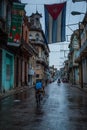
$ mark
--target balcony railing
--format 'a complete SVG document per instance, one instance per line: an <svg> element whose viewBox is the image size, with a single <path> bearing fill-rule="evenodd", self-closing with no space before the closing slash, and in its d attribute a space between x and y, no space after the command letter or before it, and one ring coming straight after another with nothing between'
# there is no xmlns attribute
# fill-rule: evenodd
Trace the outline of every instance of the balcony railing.
<svg viewBox="0 0 87 130"><path fill-rule="evenodd" d="M73 63L73 67L77 67L79 64L74 62Z"/></svg>
<svg viewBox="0 0 87 130"><path fill-rule="evenodd" d="M49 65L49 61L43 57L37 57L37 59L36 60L41 63L42 63L47 66Z"/></svg>
<svg viewBox="0 0 87 130"><path fill-rule="evenodd" d="M43 40L39 40L32 38L34 39L29 39L31 43L39 44L44 45L45 45L44 41Z"/></svg>
<svg viewBox="0 0 87 130"><path fill-rule="evenodd" d="M45 58L41 57L37 57L37 60L44 62L46 62Z"/></svg>

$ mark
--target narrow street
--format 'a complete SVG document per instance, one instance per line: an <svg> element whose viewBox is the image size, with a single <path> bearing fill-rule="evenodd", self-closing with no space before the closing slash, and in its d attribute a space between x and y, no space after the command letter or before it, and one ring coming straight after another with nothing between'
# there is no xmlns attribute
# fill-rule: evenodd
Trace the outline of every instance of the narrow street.
<svg viewBox="0 0 87 130"><path fill-rule="evenodd" d="M6 98L1 101L0 102L0 130L86 130L87 128L87 96L86 92L81 91L79 88L72 87L67 84L60 83L62 84L59 86L58 86L56 81L47 86L46 88L46 92L45 96L42 101L40 106L38 107L37 108L34 96L34 90L32 89L29 90L29 92L27 91L22 92L19 94Z"/></svg>

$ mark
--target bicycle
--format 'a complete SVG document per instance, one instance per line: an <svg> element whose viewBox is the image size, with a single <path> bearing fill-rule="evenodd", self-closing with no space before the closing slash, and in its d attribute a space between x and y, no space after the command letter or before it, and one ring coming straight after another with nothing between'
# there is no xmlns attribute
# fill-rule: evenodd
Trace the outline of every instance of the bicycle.
<svg viewBox="0 0 87 130"><path fill-rule="evenodd" d="M36 101L37 105L40 105L44 94L42 90L37 90L36 93Z"/></svg>

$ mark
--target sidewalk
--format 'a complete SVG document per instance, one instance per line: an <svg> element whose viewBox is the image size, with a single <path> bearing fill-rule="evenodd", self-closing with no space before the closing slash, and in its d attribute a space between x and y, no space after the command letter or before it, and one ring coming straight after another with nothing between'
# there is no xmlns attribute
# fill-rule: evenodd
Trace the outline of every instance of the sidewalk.
<svg viewBox="0 0 87 130"><path fill-rule="evenodd" d="M84 86L82 89L80 85L72 85L72 87L76 87L80 89L82 91L87 92L87 87Z"/></svg>
<svg viewBox="0 0 87 130"><path fill-rule="evenodd" d="M31 86L22 86L24 87L19 87L14 89L13 87L13 89L8 91L4 93L0 93L0 100L5 98L11 95L22 92L29 89L33 88L33 86L29 87Z"/></svg>
<svg viewBox="0 0 87 130"><path fill-rule="evenodd" d="M13 89L8 91L5 93L0 93L0 100L5 98L11 95L22 92L29 89L33 88L33 86L29 87L31 86L22 86L24 87L19 87L14 89L13 87ZM81 88L80 85L71 85L72 87L76 87L82 91L87 93L87 87L83 86L85 87ZM70 84L69 83L69 85L70 85Z"/></svg>

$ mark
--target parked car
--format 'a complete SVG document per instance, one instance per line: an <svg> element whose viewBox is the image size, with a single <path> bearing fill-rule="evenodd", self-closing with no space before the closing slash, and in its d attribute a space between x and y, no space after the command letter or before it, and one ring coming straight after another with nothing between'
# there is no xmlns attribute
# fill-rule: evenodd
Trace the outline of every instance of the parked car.
<svg viewBox="0 0 87 130"><path fill-rule="evenodd" d="M53 82L53 78L51 78L50 81L51 84Z"/></svg>
<svg viewBox="0 0 87 130"><path fill-rule="evenodd" d="M63 78L62 81L64 83L68 83L68 80L65 78Z"/></svg>

